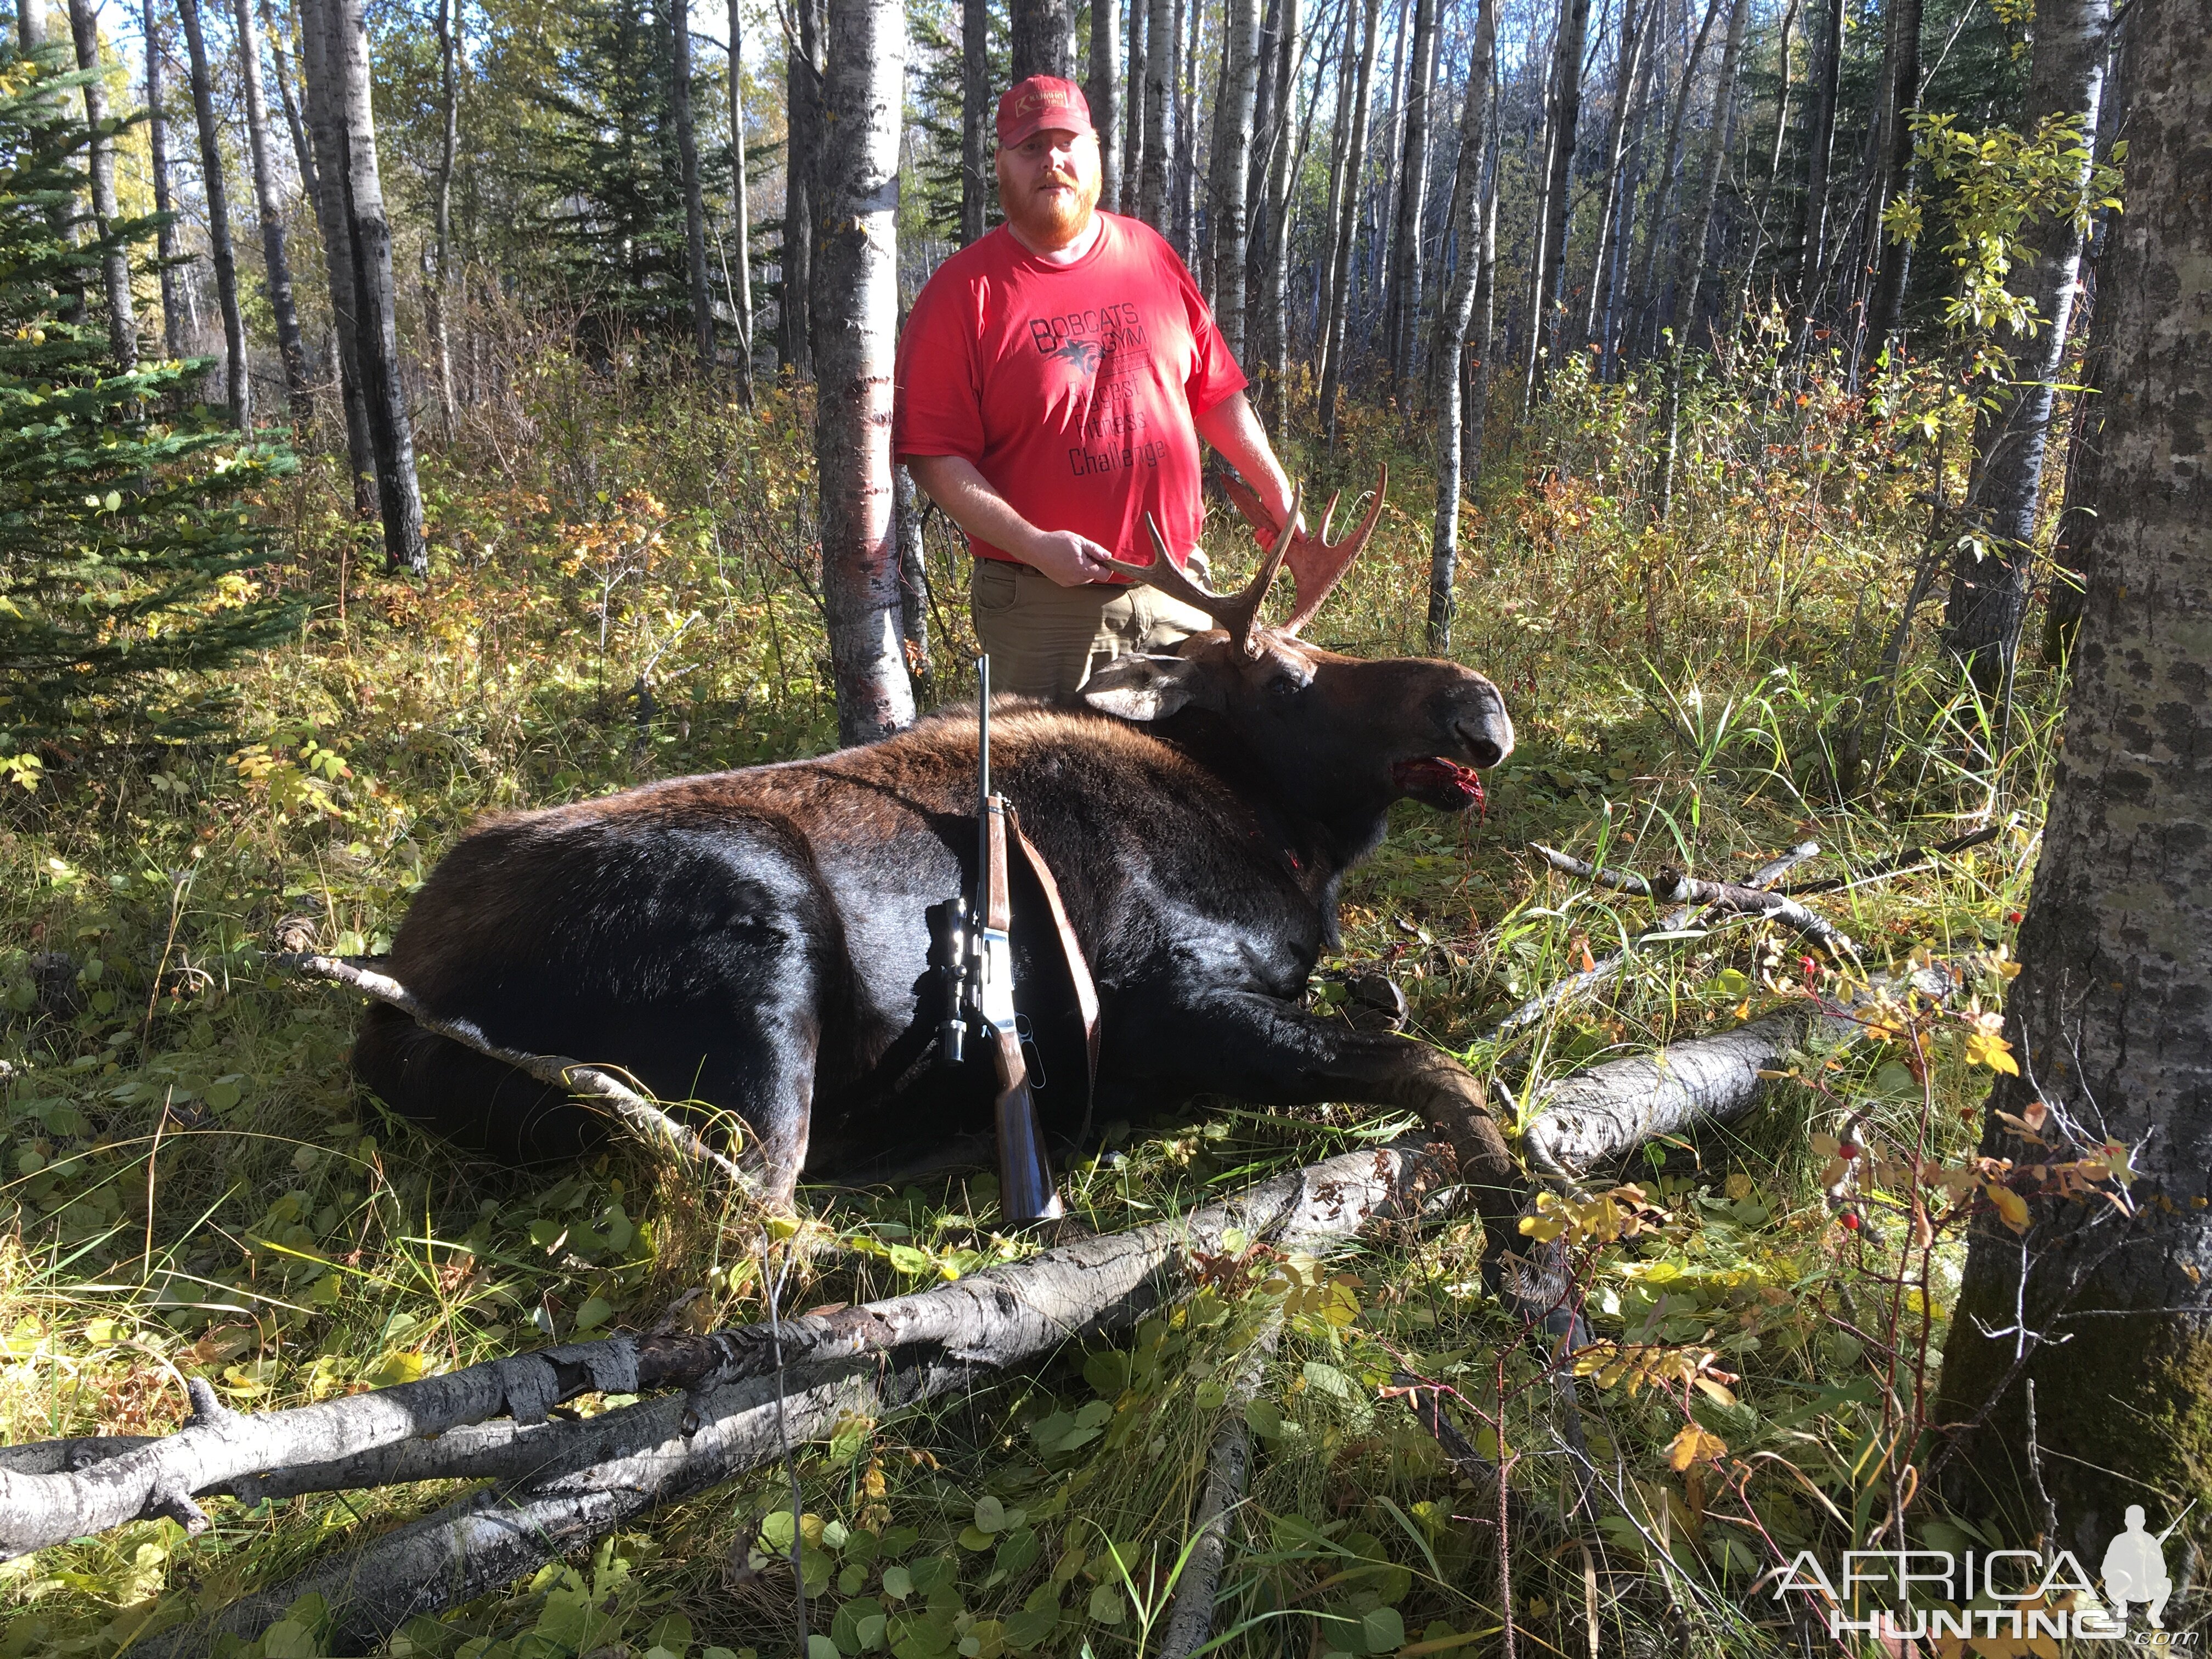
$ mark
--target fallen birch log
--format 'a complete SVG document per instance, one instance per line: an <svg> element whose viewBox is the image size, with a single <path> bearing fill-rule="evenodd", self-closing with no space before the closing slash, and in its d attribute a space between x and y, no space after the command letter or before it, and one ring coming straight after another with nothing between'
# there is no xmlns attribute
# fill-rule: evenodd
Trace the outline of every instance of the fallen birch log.
<svg viewBox="0 0 2212 1659"><path fill-rule="evenodd" d="M416 1458L410 1479L489 1469L497 1455L527 1456L532 1469L337 1557L289 1583L242 1601L211 1621L195 1621L133 1650L182 1655L205 1652L222 1632L251 1637L306 1594L321 1594L335 1613L334 1643L368 1644L414 1616L486 1593L657 1505L679 1499L774 1461L783 1452L775 1418L779 1387L791 1441L818 1437L848 1412L878 1417L1042 1358L1068 1341L1124 1331L1182 1286L1190 1253L1218 1254L1231 1228L1291 1249L1337 1243L1379 1222L1416 1218L1453 1182L1451 1156L1443 1146L1416 1137L1294 1171L1179 1218L1091 1238L913 1296L782 1322L786 1371L708 1383L574 1423L495 1424L445 1437ZM458 1440L456 1468L433 1467L443 1440Z"/></svg>
<svg viewBox="0 0 2212 1659"><path fill-rule="evenodd" d="M1844 1006L1807 1001L1728 1032L1678 1042L1648 1055L1635 1055L1602 1064L1564 1079L1540 1094L1536 1110L1524 1132L1525 1156L1540 1173L1567 1182L1653 1139L1738 1119L1759 1100L1765 1081L1759 1074L1777 1070L1785 1054L1819 1036L1832 1041L1850 1038L1861 1028L1856 1010L1873 1002L1884 987L1903 984L1929 998L1948 998L1960 982L1950 967L1940 963L1893 981L1880 978Z"/></svg>
<svg viewBox="0 0 2212 1659"><path fill-rule="evenodd" d="M431 1012L406 987L389 976L337 957L303 953L276 956L272 962L305 975L338 982L392 1006L429 1030L519 1070L550 1086L567 1089L578 1098L604 1106L647 1145L670 1150L716 1169L738 1190L757 1200L762 1196L757 1183L739 1165L608 1071L567 1057L535 1054L497 1046L471 1020L443 1018Z"/></svg>
<svg viewBox="0 0 2212 1659"><path fill-rule="evenodd" d="M1279 1319L1251 1346L1224 1401L1224 1414L1211 1446L1197 1515L1198 1525L1183 1553L1158 1659L1187 1659L1211 1638L1221 1572L1226 1559L1230 1517L1244 1496L1250 1469L1250 1431L1244 1409L1256 1395L1267 1366L1279 1346L1282 1328Z"/></svg>

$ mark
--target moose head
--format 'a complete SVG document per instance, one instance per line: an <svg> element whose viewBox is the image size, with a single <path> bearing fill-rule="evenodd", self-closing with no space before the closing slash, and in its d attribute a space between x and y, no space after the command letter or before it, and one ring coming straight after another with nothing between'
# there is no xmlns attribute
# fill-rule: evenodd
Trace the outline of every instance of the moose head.
<svg viewBox="0 0 2212 1659"><path fill-rule="evenodd" d="M1311 645L1299 637L1366 544L1379 520L1388 483L1384 470L1360 524L1334 542L1328 536L1340 497L1332 498L1318 533L1297 529L1303 489L1294 494L1289 527L1278 523L1242 485L1230 485L1231 499L1261 537L1267 556L1251 582L1234 595L1214 594L1173 562L1156 524L1146 517L1158 558L1147 566L1115 560L1113 568L1205 612L1217 628L1186 640L1175 656L1118 658L1095 674L1080 694L1090 706L1133 721L1161 721L1188 709L1215 717L1288 794L1326 817L1364 816L1402 796L1443 811L1462 811L1481 797L1475 769L1497 765L1514 747L1513 726L1496 686L1480 675L1451 663L1424 659L1358 659ZM1279 625L1262 625L1258 617L1269 590L1285 568L1291 572L1295 592L1290 617Z"/></svg>

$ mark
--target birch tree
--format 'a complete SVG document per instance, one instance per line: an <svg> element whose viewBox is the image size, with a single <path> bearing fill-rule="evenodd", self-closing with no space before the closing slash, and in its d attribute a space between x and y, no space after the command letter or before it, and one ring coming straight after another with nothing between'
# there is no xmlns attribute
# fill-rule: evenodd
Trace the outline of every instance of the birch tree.
<svg viewBox="0 0 2212 1659"><path fill-rule="evenodd" d="M729 0L728 109L735 251L737 269L733 301L738 335L737 368L740 397L749 407L755 398L752 374L753 315L751 290L750 204L743 86L743 28L742 0Z"/></svg>
<svg viewBox="0 0 2212 1659"><path fill-rule="evenodd" d="M89 134L87 169L96 232L106 249L101 264L111 356L120 368L130 369L137 364L137 346L127 244L110 234L118 221L113 134L110 126L100 60L97 15L91 0L69 0L72 33L78 69L91 73L81 89ZM19 6L27 10L33 0L18 0Z"/></svg>
<svg viewBox="0 0 2212 1659"><path fill-rule="evenodd" d="M439 158L433 186L434 270L426 288L426 322L430 332L444 430L448 441L453 438L457 416L449 311L453 284L453 185L459 149L460 30L459 0L438 0L434 29L439 54L441 124Z"/></svg>
<svg viewBox="0 0 2212 1659"><path fill-rule="evenodd" d="M1402 142L1396 198L1391 270L1386 280L1383 326L1385 352L1393 384L1402 385L1413 376L1416 329L1420 313L1424 274L1422 252L1424 212L1428 186L1430 101L1438 34L1439 0L1416 0L1408 82L1404 104Z"/></svg>
<svg viewBox="0 0 2212 1659"><path fill-rule="evenodd" d="M1462 113L1461 161L1449 221L1461 240L1461 256L1442 307L1436 351L1437 494L1434 522L1427 624L1429 651L1441 656L1450 649L1456 564L1457 532L1464 463L1480 459L1462 455L1462 378L1461 364L1473 316L1482 260L1477 222L1486 166L1485 140L1490 125L1491 88L1495 76L1497 0L1480 0Z"/></svg>
<svg viewBox="0 0 2212 1659"><path fill-rule="evenodd" d="M1565 268L1565 241L1571 216L1571 169L1579 121L1583 64L1591 0L1561 0L1552 71L1552 103L1546 124L1545 176L1535 246L1532 259L1531 319L1527 370L1527 393L1531 398L1544 374L1547 350L1555 350L1561 274Z"/></svg>
<svg viewBox="0 0 2212 1659"><path fill-rule="evenodd" d="M1176 14L1171 9L1171 0L1132 0L1132 4L1146 3L1147 14L1143 125L1143 167L1139 187L1139 216L1164 235L1169 231L1169 198L1171 161L1169 143Z"/></svg>
<svg viewBox="0 0 2212 1659"><path fill-rule="evenodd" d="M226 398L231 421L242 433L252 430L252 396L246 341L239 298L227 191L208 60L198 0L177 0L190 64L190 82L202 164L203 191L208 212L210 248L225 337Z"/></svg>
<svg viewBox="0 0 2212 1659"><path fill-rule="evenodd" d="M1089 59L1085 95L1097 137L1101 167L1101 206L1109 210L1119 210L1121 162L1117 143L1115 46L1120 27L1118 0L1090 0Z"/></svg>
<svg viewBox="0 0 2212 1659"><path fill-rule="evenodd" d="M1978 422L1979 495L1987 538L1964 538L1954 560L1946 613L1945 642L1984 692L1997 692L2017 644L2026 610L2043 467L2059 373L2077 291L2111 22L2110 0L2039 0L2025 128L2031 136L2058 120L2071 120L2078 131L2070 203L2030 224L2011 289L2023 307L2024 326L2006 341L2013 357L2007 383Z"/></svg>
<svg viewBox="0 0 2212 1659"><path fill-rule="evenodd" d="M822 0L793 0L786 46L787 134L786 143L786 189L780 306L781 347L784 366L802 377L812 373L811 337L813 256L817 215L813 196L815 152L823 135L820 112L823 70L821 40Z"/></svg>
<svg viewBox="0 0 2212 1659"><path fill-rule="evenodd" d="M1122 100L1123 133L1117 163L1116 211L1133 216L1139 212L1146 137L1145 130L1148 67L1148 24L1150 8L1147 0L1127 0L1126 53L1127 95Z"/></svg>
<svg viewBox="0 0 2212 1659"><path fill-rule="evenodd" d="M1870 211L1877 226L1888 201L1911 196L1915 137L1911 123L1917 112L1921 75L1920 35L1923 19L1923 0L1893 0L1896 55L1887 95L1886 157L1881 186ZM1875 349L1899 329L1913 247L1909 238L1881 242L1881 259L1869 317L1869 340Z"/></svg>
<svg viewBox="0 0 2212 1659"><path fill-rule="evenodd" d="M175 261L178 254L169 173L163 73L167 53L163 31L158 27L155 0L143 0L142 17L145 46L145 77L151 186L156 213L161 219L156 234L165 358L173 361L185 356L183 306ZM32 7L23 0L20 9L27 14Z"/></svg>
<svg viewBox="0 0 2212 1659"><path fill-rule="evenodd" d="M1210 216L1213 258L1208 262L1213 286L1212 300L1222 336L1232 356L1243 358L1246 331L1246 274L1249 229L1247 191L1249 184L1251 137L1258 70L1254 0L1224 0L1223 91L1215 133L1215 152L1211 160Z"/></svg>
<svg viewBox="0 0 2212 1659"><path fill-rule="evenodd" d="M824 219L817 313L826 323L815 343L819 392L814 442L819 477L823 596L842 744L871 742L910 724L915 710L902 643L901 585L890 438L898 307L896 230L905 31L899 0L830 0L829 70L823 88L824 136L821 172Z"/></svg>
<svg viewBox="0 0 2212 1659"><path fill-rule="evenodd" d="M1325 319L1319 414L1324 441L1334 448L1338 398L1340 390L1352 246L1358 226L1360 200L1357 182L1364 170L1370 110L1379 28L1381 0L1365 0L1358 56L1353 80L1352 120L1340 171L1343 185L1337 222L1334 228L1328 314Z"/></svg>
<svg viewBox="0 0 2212 1659"><path fill-rule="evenodd" d="M1797 287L1800 305L1808 309L1816 303L1826 266L1829 233L1827 211L1830 167L1839 89L1844 38L1844 0L1828 0L1817 21L1812 69L1812 100L1807 138L1806 179L1802 223Z"/></svg>
<svg viewBox="0 0 2212 1659"><path fill-rule="evenodd" d="M2206 1148L2212 1121L2212 863L2202 826L2212 818L2212 703L2204 697L2205 618L2212 614L2212 427L2203 419L2203 388L2212 380L2212 195L2203 188L2203 136L2212 130L2212 6L2204 0L2148 0L2133 15L2124 214L2100 270L2099 307L2112 307L2112 400L2106 412L2097 561L2090 571L2054 788L2004 1019L2021 1076L1999 1076L1989 1098L1980 1151L2018 1161L2016 1227L1991 1213L1973 1228L1934 1415L1960 1440L1947 1498L2039 1517L2046 1489L2063 1545L2093 1563L2130 1503L2154 1506L2151 1531L2175 1520L2212 1463L2212 1207ZM2063 1199L2035 1171L2087 1156L2123 1176L2125 1205ZM2039 1382L2040 1468L2033 1490L2026 1459L2027 1385ZM2040 1144L2020 1134L2023 1116L2044 1126Z"/></svg>
<svg viewBox="0 0 2212 1659"><path fill-rule="evenodd" d="M343 102L330 48L331 35L320 9L325 0L299 0L300 36L307 131L316 160L314 204L323 243L346 426L348 458L356 517L366 517L379 511L375 445L371 434L361 352L352 235L345 205Z"/></svg>
<svg viewBox="0 0 2212 1659"><path fill-rule="evenodd" d="M295 307L284 222L284 205L276 174L260 62L260 46L252 0L234 0L234 17L258 213L262 240L268 296L277 336L289 402L295 424L303 428L313 416L311 374Z"/></svg>
<svg viewBox="0 0 2212 1659"><path fill-rule="evenodd" d="M356 333L388 568L426 576L428 560L410 417L400 367L391 229L381 185L372 100L371 58L363 0L320 0L320 19L329 33L325 51L340 105L343 162L339 175L352 253Z"/></svg>
<svg viewBox="0 0 2212 1659"><path fill-rule="evenodd" d="M704 204L692 97L692 58L688 0L671 0L663 20L671 41L671 107L677 140L684 209L686 269L695 350L701 372L711 370L716 357L715 333L707 261Z"/></svg>

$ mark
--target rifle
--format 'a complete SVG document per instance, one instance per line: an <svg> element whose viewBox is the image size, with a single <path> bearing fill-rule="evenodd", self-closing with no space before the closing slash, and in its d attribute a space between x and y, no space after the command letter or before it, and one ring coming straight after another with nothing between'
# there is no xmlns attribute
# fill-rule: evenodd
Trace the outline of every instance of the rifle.
<svg viewBox="0 0 2212 1659"><path fill-rule="evenodd" d="M956 1066L964 1060L966 1027L970 1018L981 1024L992 1048L998 1084L995 1108L1002 1211L1011 1223L1056 1218L1064 1212L1049 1166L1017 1024L1011 939L1012 911L1008 861L1008 804L991 787L989 739L989 658L979 657L978 874L974 899L957 897L950 905L939 970L945 988L944 1018L939 1028L940 1062Z"/></svg>

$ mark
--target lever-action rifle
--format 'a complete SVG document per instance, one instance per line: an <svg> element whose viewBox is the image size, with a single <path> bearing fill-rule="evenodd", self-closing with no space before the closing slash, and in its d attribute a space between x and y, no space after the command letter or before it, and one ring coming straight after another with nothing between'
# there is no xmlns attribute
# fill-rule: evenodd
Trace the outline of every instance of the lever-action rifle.
<svg viewBox="0 0 2212 1659"><path fill-rule="evenodd" d="M970 1018L980 1023L993 1051L998 1082L995 1111L1002 1212L1014 1223L1059 1218L1063 1212L1046 1153L1017 1023L1014 991L1006 802L992 790L989 744L989 657L979 657L978 878L974 898L952 901L939 963L945 994L939 1039L940 1063L956 1066L964 1060L966 1027Z"/></svg>

